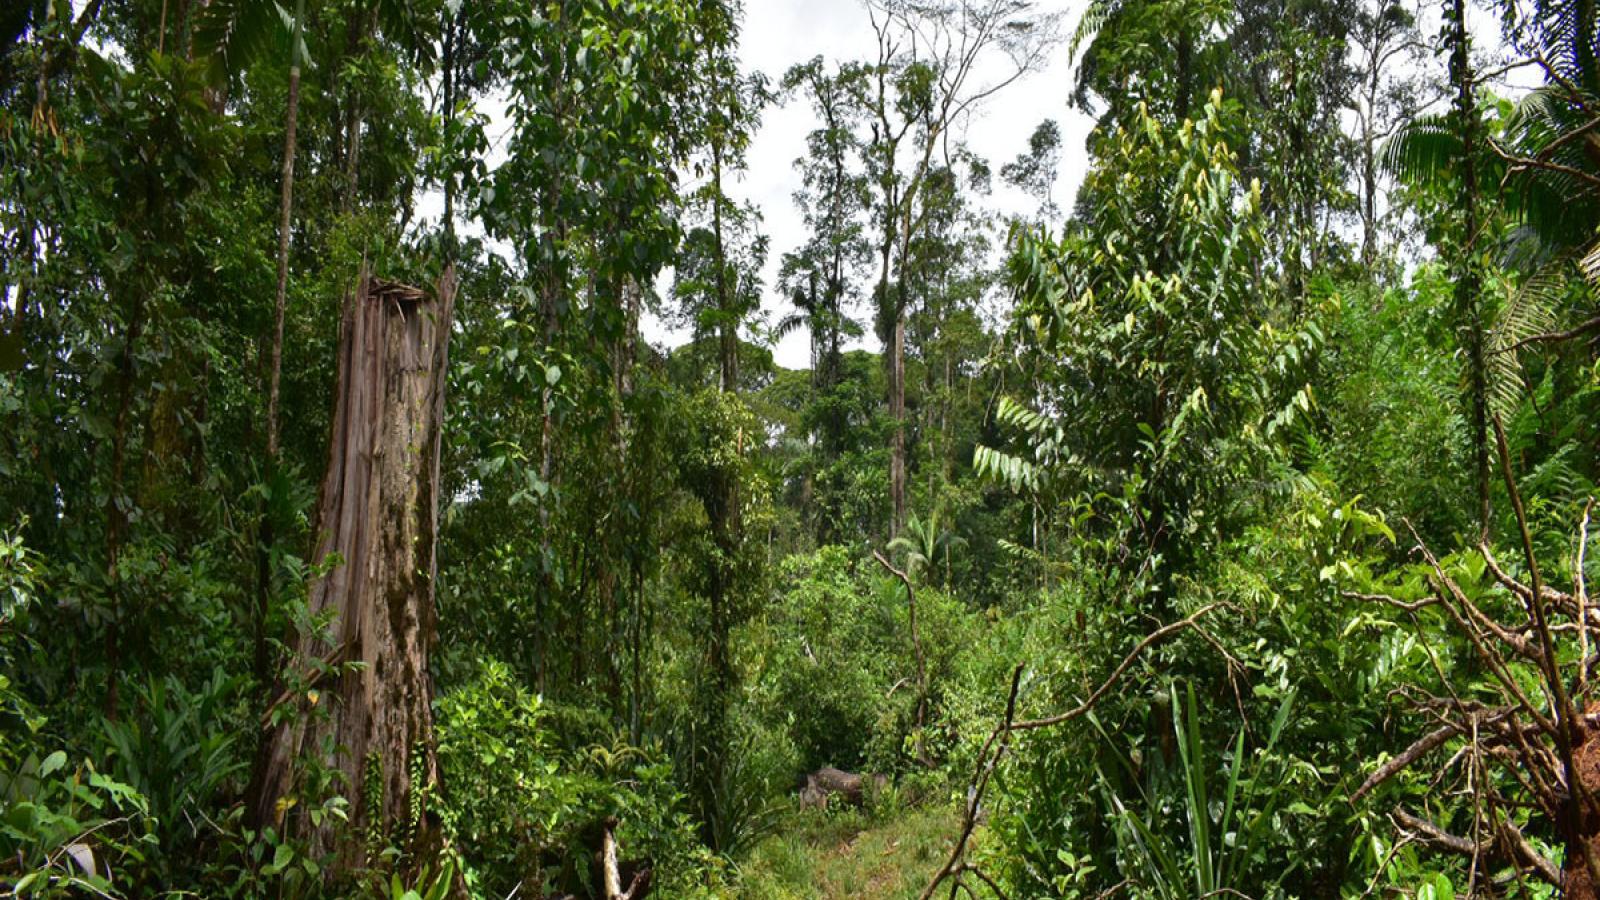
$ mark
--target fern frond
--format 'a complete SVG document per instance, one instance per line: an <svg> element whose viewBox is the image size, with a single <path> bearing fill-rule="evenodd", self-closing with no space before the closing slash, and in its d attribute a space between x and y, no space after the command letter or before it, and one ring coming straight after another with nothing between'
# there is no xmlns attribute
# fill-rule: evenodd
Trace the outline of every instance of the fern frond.
<svg viewBox="0 0 1600 900"><path fill-rule="evenodd" d="M1517 348L1519 343L1535 335L1556 330L1561 305L1568 291L1565 262L1559 260L1548 263L1522 282L1503 305L1488 337L1489 352L1487 367L1490 406L1493 412L1503 418L1509 418L1525 393L1524 374Z"/></svg>

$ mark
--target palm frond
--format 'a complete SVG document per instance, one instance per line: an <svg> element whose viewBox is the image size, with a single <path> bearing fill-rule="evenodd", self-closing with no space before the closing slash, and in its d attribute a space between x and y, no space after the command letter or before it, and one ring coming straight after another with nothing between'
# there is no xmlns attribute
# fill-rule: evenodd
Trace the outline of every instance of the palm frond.
<svg viewBox="0 0 1600 900"><path fill-rule="evenodd" d="M194 43L196 53L211 60L214 77L221 79L240 73L253 62L288 48L293 30L293 16L276 0L213 0L201 8L195 28ZM295 50L303 61L308 60L303 41Z"/></svg>
<svg viewBox="0 0 1600 900"><path fill-rule="evenodd" d="M1042 481L1042 470L1031 462L1014 455L979 444L974 450L973 464L978 476L999 482L1017 491L1037 489Z"/></svg>
<svg viewBox="0 0 1600 900"><path fill-rule="evenodd" d="M1415 184L1437 184L1445 179L1454 161L1460 157L1462 145L1451 124L1444 115L1418 119L1392 137L1383 150L1383 165L1389 172L1404 182Z"/></svg>

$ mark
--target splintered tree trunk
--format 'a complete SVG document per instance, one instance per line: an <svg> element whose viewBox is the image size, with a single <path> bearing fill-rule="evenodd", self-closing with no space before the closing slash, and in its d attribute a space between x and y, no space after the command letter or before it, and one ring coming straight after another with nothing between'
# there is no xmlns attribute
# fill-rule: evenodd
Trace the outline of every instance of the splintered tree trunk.
<svg viewBox="0 0 1600 900"><path fill-rule="evenodd" d="M1600 859L1600 819L1586 800L1600 796L1600 731L1588 725L1578 728L1573 751L1573 771L1570 777L1581 787L1568 802L1577 804L1578 812L1571 820L1576 823L1576 833L1567 834L1564 868L1562 874L1562 895L1570 900L1595 900L1600 894L1595 881L1589 870L1587 858ZM1584 722L1593 721L1600 715L1600 703L1590 703L1583 717Z"/></svg>
<svg viewBox="0 0 1600 900"><path fill-rule="evenodd" d="M306 705L319 690L324 714L298 717L267 735L252 808L257 822L309 837L316 852L334 854L336 868L347 871L368 865L367 855L393 844L424 863L436 848L438 836L427 808L438 777L433 750L428 655L435 638L434 601L436 520L441 427L455 286L454 268L447 268L432 298L419 289L365 277L345 313L340 340L335 407L328 466L321 489L315 562L323 565L336 553L342 561L310 587L310 615L333 614L326 633L300 637L284 697ZM341 787L349 801L350 823L328 822L313 828L302 811L317 798L304 796L301 778L316 763L343 774Z"/></svg>

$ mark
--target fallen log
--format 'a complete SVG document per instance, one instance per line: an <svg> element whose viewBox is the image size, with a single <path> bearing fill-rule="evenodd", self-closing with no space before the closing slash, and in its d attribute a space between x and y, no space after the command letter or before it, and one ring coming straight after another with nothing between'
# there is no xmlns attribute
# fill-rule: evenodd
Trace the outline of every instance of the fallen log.
<svg viewBox="0 0 1600 900"><path fill-rule="evenodd" d="M801 808L826 808L831 796L838 795L853 806L860 806L864 804L869 793L875 795L887 788L889 781L883 774L864 775L848 772L832 767L825 767L805 775L800 792Z"/></svg>

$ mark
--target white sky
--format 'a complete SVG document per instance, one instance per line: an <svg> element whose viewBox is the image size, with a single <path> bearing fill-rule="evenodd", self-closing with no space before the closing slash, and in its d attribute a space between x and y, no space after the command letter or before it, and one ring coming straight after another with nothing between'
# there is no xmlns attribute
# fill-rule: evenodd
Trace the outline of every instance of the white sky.
<svg viewBox="0 0 1600 900"><path fill-rule="evenodd" d="M1062 127L1062 163L1054 196L1057 203L1068 207L1086 168L1084 145L1092 121L1067 108L1070 66L1064 45L1053 50L1048 67L1012 84L992 98L961 136L994 170L994 191L986 200L997 226L1011 213L1032 213L1034 202L1000 181L997 169L1026 149L1028 137L1043 119L1055 118ZM865 7L857 0L748 0L740 44L740 58L745 70L765 73L775 86L789 67L821 54L827 61L876 60L877 46ZM793 161L805 153L805 137L817 124L806 99L798 96L785 107L768 107L749 149L747 170L726 189L737 200L751 200L763 213L762 231L771 238L765 275L763 310L775 323L789 305L775 290L780 257L805 242L805 229L792 196L802 183ZM778 364L790 368L809 368L809 336L796 330L773 349ZM651 343L673 345L688 339L687 333L674 333L657 320L647 319L643 328ZM1074 25L1073 5L1058 1L1044 6L1068 11L1067 27ZM868 329L867 346L875 346Z"/></svg>

